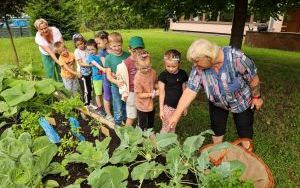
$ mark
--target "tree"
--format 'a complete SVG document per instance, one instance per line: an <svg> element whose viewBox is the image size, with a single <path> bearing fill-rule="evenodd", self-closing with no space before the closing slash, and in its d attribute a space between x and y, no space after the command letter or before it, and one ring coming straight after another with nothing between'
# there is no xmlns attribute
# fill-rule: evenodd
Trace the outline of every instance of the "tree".
<svg viewBox="0 0 300 188"><path fill-rule="evenodd" d="M19 59L17 52L14 42L10 27L9 26L8 20L9 20L11 16L15 16L18 17L23 13L23 9L26 3L26 0L1 0L1 4L0 16L4 21L7 26L8 34L9 32L10 39L14 53L16 63L19 68L20 64Z"/></svg>
<svg viewBox="0 0 300 188"><path fill-rule="evenodd" d="M232 23L231 36L230 41L230 45L236 48L240 49L242 45L244 29L246 20L248 3L248 0L234 0L235 7L234 10L234 17Z"/></svg>
<svg viewBox="0 0 300 188"><path fill-rule="evenodd" d="M28 0L28 2L25 9L27 14L31 17L30 23L31 23L32 32L35 32L35 27L34 29L33 24L36 19L43 18L47 20L50 26L54 26L58 28L61 32L63 36L63 38L67 40L71 39L73 34L78 32L80 25L80 15L77 14L76 9L76 5L77 4L72 1L68 0Z"/></svg>
<svg viewBox="0 0 300 188"><path fill-rule="evenodd" d="M77 5L77 11L80 16L81 25L90 29L95 30L113 29L136 28L145 28L150 26L155 27L160 26L161 23L157 20L161 20L162 16L160 7L161 7L157 0L154 0L154 3L147 0L141 2L139 1L133 1L109 0L111 1L103 0L76 0L74 1Z"/></svg>
<svg viewBox="0 0 300 188"><path fill-rule="evenodd" d="M129 0L125 0L121 2L129 5L142 14L151 11L151 7L156 7L156 5L160 5L163 12L176 11L177 17L184 15L188 17L191 15L195 16L201 13L209 13L207 12L215 13L219 11L224 12L232 11L234 7L234 13L232 29L230 44L231 45L237 48L241 48L244 28L246 20L247 13L255 15L258 19L263 20L268 20L270 16L276 18L280 15L285 13L288 10L294 7L300 6L300 0L234 0L200 0L196 1L192 0L151 0L133 1ZM122 1L120 0L110 0L115 2Z"/></svg>

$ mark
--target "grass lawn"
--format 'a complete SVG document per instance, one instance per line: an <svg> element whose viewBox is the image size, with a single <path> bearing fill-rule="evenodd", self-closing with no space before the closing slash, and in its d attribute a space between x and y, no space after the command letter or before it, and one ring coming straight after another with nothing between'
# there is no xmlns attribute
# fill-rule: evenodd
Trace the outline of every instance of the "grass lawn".
<svg viewBox="0 0 300 188"><path fill-rule="evenodd" d="M275 178L276 187L300 187L300 83L300 53L266 49L252 48L244 46L243 49L256 63L262 83L262 96L265 102L262 110L256 113L255 118L255 134L254 138L255 144L255 151L267 164L271 169ZM190 44L197 38L202 37L215 42L220 45L226 45L230 42L228 37L202 35L198 34L193 34L165 33L160 30L121 30L124 40L124 49L128 44L128 40L131 36L138 35L143 37L145 41L146 47L153 57L153 65L159 74L163 69L163 53L170 48L178 49L182 54L184 61L181 67L188 72L191 70L191 64L185 60L186 52ZM196 101L194 101L189 109L188 116L182 119L176 131L181 138L196 134L209 128L209 121L207 100L202 92ZM20 57L21 64L33 63L37 70L41 68L41 60L37 45L34 42L34 38L18 38L14 40ZM0 64L9 63L13 63L14 58L9 41L8 39L0 39ZM228 122L227 133L225 139L231 141L235 139L237 135L231 116ZM92 37L94 33L84 33L87 39ZM74 47L71 41L66 42L72 51ZM156 128L158 130L161 124L158 118Z"/></svg>

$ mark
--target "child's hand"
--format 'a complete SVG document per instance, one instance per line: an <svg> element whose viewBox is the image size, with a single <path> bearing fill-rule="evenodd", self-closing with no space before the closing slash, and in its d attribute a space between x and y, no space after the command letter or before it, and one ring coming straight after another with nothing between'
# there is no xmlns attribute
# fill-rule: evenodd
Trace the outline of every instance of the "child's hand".
<svg viewBox="0 0 300 188"><path fill-rule="evenodd" d="M157 90L152 90L151 95L152 100L153 99L157 96L159 95L159 91Z"/></svg>
<svg viewBox="0 0 300 188"><path fill-rule="evenodd" d="M117 80L117 84L119 88L123 86L124 84L125 83L121 80Z"/></svg>
<svg viewBox="0 0 300 188"><path fill-rule="evenodd" d="M163 111L160 111L160 116L161 120L164 120L164 115Z"/></svg>
<svg viewBox="0 0 300 188"><path fill-rule="evenodd" d="M188 112L188 110L186 108L183 112L183 116L186 116Z"/></svg>

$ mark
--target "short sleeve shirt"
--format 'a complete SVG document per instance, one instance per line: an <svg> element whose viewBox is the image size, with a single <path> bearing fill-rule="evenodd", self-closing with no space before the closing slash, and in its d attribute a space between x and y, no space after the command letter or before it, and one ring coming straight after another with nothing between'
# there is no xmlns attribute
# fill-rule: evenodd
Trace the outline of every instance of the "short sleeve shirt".
<svg viewBox="0 0 300 188"><path fill-rule="evenodd" d="M251 91L250 84L253 79L257 74L257 69L253 61L242 52L238 50L231 47L223 47L224 57L224 63L217 74L212 68L201 70L193 67L189 77L187 87L192 90L196 92L203 88L207 96L208 100L212 102L215 105L224 109L229 110L234 113L240 113L244 111L249 108L251 101Z"/></svg>
<svg viewBox="0 0 300 188"><path fill-rule="evenodd" d="M92 66L92 79L95 80L102 80L102 78L103 72L96 67L97 66ZM92 64L93 60L94 61L97 63L101 66L103 66L101 62L100 57L98 55L94 55L90 54L87 57L87 64Z"/></svg>
<svg viewBox="0 0 300 188"><path fill-rule="evenodd" d="M126 66L128 71L129 81L129 90L130 92L134 92L134 78L137 72L137 69L135 65L136 61L135 61L130 57L128 58L124 61L124 62Z"/></svg>
<svg viewBox="0 0 300 188"><path fill-rule="evenodd" d="M106 56L105 61L105 66L106 68L110 68L112 72L112 73L116 73L117 67L122 61L128 58L130 54L127 52L123 52L122 55L118 56L114 55L116 54L111 53ZM116 85L112 83L115 87L117 87Z"/></svg>
<svg viewBox="0 0 300 188"><path fill-rule="evenodd" d="M67 67L75 71L76 71L76 64L74 54L69 52L69 55L65 57L65 56L60 55L59 60L60 65L62 66L61 72L61 76L62 78L71 79L75 79L76 77L77 76L73 74L68 71L64 68L63 67L64 65L69 66Z"/></svg>
<svg viewBox="0 0 300 188"><path fill-rule="evenodd" d="M138 71L134 79L134 92L137 93L150 93L155 89L155 85L157 81L157 78L156 73L152 68L147 74L143 74ZM136 97L136 106L139 111L148 112L152 111L154 107L153 106L153 100L151 97L145 98L139 98L137 95Z"/></svg>
<svg viewBox="0 0 300 188"><path fill-rule="evenodd" d="M116 54L111 53L106 56L105 61L105 65L107 68L111 68L111 71L114 73L116 73L117 67L122 61L128 58L130 54L127 52L123 52L122 55L118 56L114 55Z"/></svg>
<svg viewBox="0 0 300 188"><path fill-rule="evenodd" d="M185 82L187 82L188 78L188 76L186 72L184 70L180 69L179 69L178 73L174 74L172 74L165 70L159 75L158 80L165 84L165 95L164 104L165 104L173 108L176 108L183 91L182 87Z"/></svg>
<svg viewBox="0 0 300 188"><path fill-rule="evenodd" d="M101 59L101 57L105 57L110 53L108 53L106 48L101 50L100 49L99 55Z"/></svg>
<svg viewBox="0 0 300 188"><path fill-rule="evenodd" d="M100 49L99 55L101 60L102 56L104 58L110 53L108 53L106 48L101 50ZM105 67L105 62L103 62L102 63Z"/></svg>
<svg viewBox="0 0 300 188"><path fill-rule="evenodd" d="M81 50L77 48L78 49L75 49L74 53L77 64L77 72L79 72L83 75L85 76L89 76L91 73L91 67L80 66L78 62L79 61L85 62L86 63L87 58L88 54L87 51L83 50Z"/></svg>
<svg viewBox="0 0 300 188"><path fill-rule="evenodd" d="M48 46L53 52L55 51L54 44L54 43L62 40L62 35L59 30L55 27L50 27L48 28L52 30L53 38L53 39L52 43L48 43L48 41L44 38L43 38L39 32L37 32L35 38L35 42L39 45L39 49L41 53L45 55L50 55L40 46Z"/></svg>

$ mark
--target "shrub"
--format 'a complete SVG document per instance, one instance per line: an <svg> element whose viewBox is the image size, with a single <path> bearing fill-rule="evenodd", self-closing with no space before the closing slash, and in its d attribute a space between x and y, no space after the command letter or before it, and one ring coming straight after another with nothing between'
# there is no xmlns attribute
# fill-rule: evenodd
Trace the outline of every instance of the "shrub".
<svg viewBox="0 0 300 188"><path fill-rule="evenodd" d="M63 38L67 40L71 39L72 35L77 32L78 32L80 25L74 3L72 1L62 0L59 1L55 0L29 0L29 1L26 7L26 12L31 18L30 23L32 27L32 32L35 34L36 30L33 25L36 19L43 18L47 20L50 26L54 26L58 28L61 32L63 36Z"/></svg>

